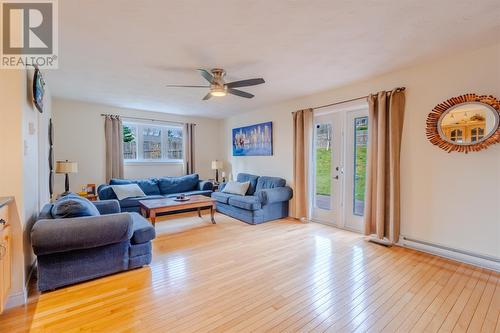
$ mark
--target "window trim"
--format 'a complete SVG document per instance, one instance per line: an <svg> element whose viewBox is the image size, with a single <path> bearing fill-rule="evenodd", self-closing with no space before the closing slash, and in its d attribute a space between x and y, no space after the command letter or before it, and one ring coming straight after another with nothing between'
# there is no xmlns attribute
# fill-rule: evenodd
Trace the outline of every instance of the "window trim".
<svg viewBox="0 0 500 333"><path fill-rule="evenodd" d="M136 149L137 159L125 159L123 156L124 165L139 165L143 166L152 165L173 165L184 164L185 148L185 136L184 129L182 125L165 122L160 124L154 122L138 121L129 121L124 119L122 125L137 128ZM142 132L142 127L155 127L161 129L161 150L162 156L168 156L168 152L167 147L168 137L165 133L170 129L182 130L182 159L171 159L167 158L157 159L144 159L143 142L144 138Z"/></svg>

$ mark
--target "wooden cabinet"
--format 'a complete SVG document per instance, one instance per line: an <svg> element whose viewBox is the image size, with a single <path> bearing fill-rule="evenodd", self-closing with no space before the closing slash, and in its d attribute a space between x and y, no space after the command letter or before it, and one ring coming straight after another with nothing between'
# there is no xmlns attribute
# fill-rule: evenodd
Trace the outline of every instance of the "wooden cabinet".
<svg viewBox="0 0 500 333"><path fill-rule="evenodd" d="M12 274L11 266L12 262L11 259L12 253L11 228L8 222L8 208L9 207L5 206L0 208L0 313L2 313L10 293L11 285L11 272Z"/></svg>

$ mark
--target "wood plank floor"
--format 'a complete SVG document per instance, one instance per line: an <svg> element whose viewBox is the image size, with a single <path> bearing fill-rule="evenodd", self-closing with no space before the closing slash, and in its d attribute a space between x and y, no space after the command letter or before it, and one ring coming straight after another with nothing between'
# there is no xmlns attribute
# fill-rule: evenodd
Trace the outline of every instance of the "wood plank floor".
<svg viewBox="0 0 500 333"><path fill-rule="evenodd" d="M314 332L500 332L500 274L426 254L397 247L387 248L367 242L359 235L317 224L302 224L288 219L251 227L218 213L216 226L211 224L207 215L201 220L190 214L156 224L158 236L154 243L154 259L150 267L122 273L31 297L30 305L13 309L0 316L0 332Z"/></svg>

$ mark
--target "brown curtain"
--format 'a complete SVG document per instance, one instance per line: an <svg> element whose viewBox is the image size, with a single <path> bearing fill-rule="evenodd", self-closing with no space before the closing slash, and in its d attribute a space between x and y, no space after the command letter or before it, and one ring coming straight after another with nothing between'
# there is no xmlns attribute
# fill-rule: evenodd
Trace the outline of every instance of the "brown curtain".
<svg viewBox="0 0 500 333"><path fill-rule="evenodd" d="M111 115L105 115L105 133L106 155L106 178L108 182L112 178L123 178L124 174L123 155L123 129L122 122L119 116Z"/></svg>
<svg viewBox="0 0 500 333"><path fill-rule="evenodd" d="M312 145L313 109L305 109L293 113L293 124L294 128L293 135L293 151L294 155L293 176L293 182L294 194L292 200L292 217L306 221L309 217L309 199L310 185L309 176L310 160Z"/></svg>
<svg viewBox="0 0 500 333"><path fill-rule="evenodd" d="M185 141L185 170L186 174L191 174L195 173L195 167L194 144L194 140L195 124L187 123L184 125Z"/></svg>
<svg viewBox="0 0 500 333"><path fill-rule="evenodd" d="M405 102L405 96L404 89L396 89L390 92L382 91L375 95L373 94L368 97L369 109L369 132L367 166L365 221L365 234L370 235L371 240L387 244L392 244L398 242L400 231L400 154Z"/></svg>

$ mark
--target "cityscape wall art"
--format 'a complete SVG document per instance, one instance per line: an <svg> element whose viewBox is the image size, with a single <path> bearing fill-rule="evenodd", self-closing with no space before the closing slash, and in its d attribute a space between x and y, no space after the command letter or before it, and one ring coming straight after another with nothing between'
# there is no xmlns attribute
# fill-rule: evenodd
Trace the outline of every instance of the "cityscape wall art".
<svg viewBox="0 0 500 333"><path fill-rule="evenodd" d="M233 156L272 156L273 152L272 133L272 122L268 122L232 129L232 136Z"/></svg>

